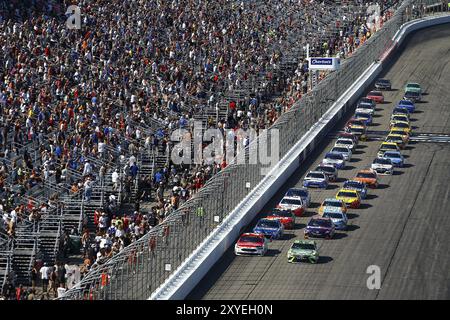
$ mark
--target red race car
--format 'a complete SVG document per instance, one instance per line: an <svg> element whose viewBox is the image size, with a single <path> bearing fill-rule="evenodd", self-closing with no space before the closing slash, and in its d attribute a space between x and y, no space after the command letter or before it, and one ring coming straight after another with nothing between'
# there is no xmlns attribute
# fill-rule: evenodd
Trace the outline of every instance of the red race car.
<svg viewBox="0 0 450 320"><path fill-rule="evenodd" d="M361 119L358 119L354 117L353 117L349 120L348 120L344 128L344 131L348 131L349 128L353 125L357 125L361 126L366 127L366 126L365 122Z"/></svg>
<svg viewBox="0 0 450 320"><path fill-rule="evenodd" d="M290 210L283 210L275 209L265 218L272 220L278 220L284 225L285 229L293 229L295 224L295 217L292 211Z"/></svg>
<svg viewBox="0 0 450 320"><path fill-rule="evenodd" d="M384 97L382 92L380 91L370 91L367 95L366 97L376 102L377 103L384 103Z"/></svg>
<svg viewBox="0 0 450 320"><path fill-rule="evenodd" d="M268 246L268 241L263 234L251 233L243 233L235 245L235 255L243 255L250 254L263 256L267 252Z"/></svg>

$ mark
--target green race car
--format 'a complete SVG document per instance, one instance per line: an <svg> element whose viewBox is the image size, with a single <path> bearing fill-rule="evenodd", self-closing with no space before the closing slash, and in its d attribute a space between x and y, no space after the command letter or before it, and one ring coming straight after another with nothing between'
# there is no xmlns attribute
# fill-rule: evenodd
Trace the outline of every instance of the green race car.
<svg viewBox="0 0 450 320"><path fill-rule="evenodd" d="M287 254L288 262L291 263L299 262L303 260L307 260L311 263L316 263L319 259L319 253L316 241L312 240L297 240L292 243L290 250L289 249Z"/></svg>
<svg viewBox="0 0 450 320"><path fill-rule="evenodd" d="M409 83L407 83L405 87L405 93L408 92L416 92L420 94L422 94L422 92L420 84L411 82Z"/></svg>

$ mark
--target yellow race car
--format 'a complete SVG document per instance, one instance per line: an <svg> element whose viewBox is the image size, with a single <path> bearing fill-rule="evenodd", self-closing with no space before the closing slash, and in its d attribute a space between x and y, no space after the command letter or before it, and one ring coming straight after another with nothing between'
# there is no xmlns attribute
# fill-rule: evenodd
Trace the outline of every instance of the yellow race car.
<svg viewBox="0 0 450 320"><path fill-rule="evenodd" d="M346 206L353 208L359 208L361 201L359 194L356 190L350 189L340 189L336 195L336 199L341 200L345 203Z"/></svg>
<svg viewBox="0 0 450 320"><path fill-rule="evenodd" d="M387 142L396 143L399 148L403 150L406 145L405 140L404 140L402 135L398 134L390 134L386 137L385 142Z"/></svg>
<svg viewBox="0 0 450 320"><path fill-rule="evenodd" d="M398 121L392 126L391 125L391 130L396 129L402 129L409 134L411 133L411 127L409 123L410 122Z"/></svg>
<svg viewBox="0 0 450 320"><path fill-rule="evenodd" d="M331 207L340 209L343 213L346 213L347 212L347 208L345 203L341 200L340 200L333 198L326 198L322 203L318 210L318 214L322 216L324 211L326 207Z"/></svg>
<svg viewBox="0 0 450 320"><path fill-rule="evenodd" d="M405 122L409 123L409 117L407 115L403 114L394 114L393 116L392 114L390 121L390 125L391 127L395 125L395 123L400 122Z"/></svg>
<svg viewBox="0 0 450 320"><path fill-rule="evenodd" d="M405 144L407 144L409 141L409 133L408 133L404 130L400 128L396 128L398 129L391 129L389 135L400 135L402 138Z"/></svg>
<svg viewBox="0 0 450 320"><path fill-rule="evenodd" d="M400 151L399 147L398 147L397 143L389 142L383 142L380 147L378 151L378 157L382 157L384 153L384 152L389 151Z"/></svg>

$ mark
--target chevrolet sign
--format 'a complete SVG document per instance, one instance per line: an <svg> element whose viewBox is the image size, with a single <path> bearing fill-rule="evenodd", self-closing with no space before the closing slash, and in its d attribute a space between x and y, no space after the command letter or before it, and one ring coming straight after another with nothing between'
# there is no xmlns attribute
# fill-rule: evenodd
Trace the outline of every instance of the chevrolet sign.
<svg viewBox="0 0 450 320"><path fill-rule="evenodd" d="M312 70L336 70L339 68L340 62L339 58L331 57L333 58L316 57L318 58L308 58L309 64L309 69Z"/></svg>

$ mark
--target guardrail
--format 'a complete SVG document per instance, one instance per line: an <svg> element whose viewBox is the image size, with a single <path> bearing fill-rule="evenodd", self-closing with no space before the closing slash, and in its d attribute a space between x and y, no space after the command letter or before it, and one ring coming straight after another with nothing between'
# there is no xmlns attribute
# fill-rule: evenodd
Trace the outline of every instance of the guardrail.
<svg viewBox="0 0 450 320"><path fill-rule="evenodd" d="M150 299L184 299L233 243L240 233L287 180L291 175L330 131L346 112L354 104L358 98L372 83L381 72L384 64L388 62L392 55L403 42L407 35L414 31L431 26L450 22L450 14L441 16L435 16L427 17L403 24L392 38L392 44L381 57L378 61L373 62L355 82L332 106L304 136L293 146L288 154L280 161L251 193L244 199L212 234L207 237L182 266L176 270L168 280L151 295ZM435 8L434 4L428 8Z"/></svg>

